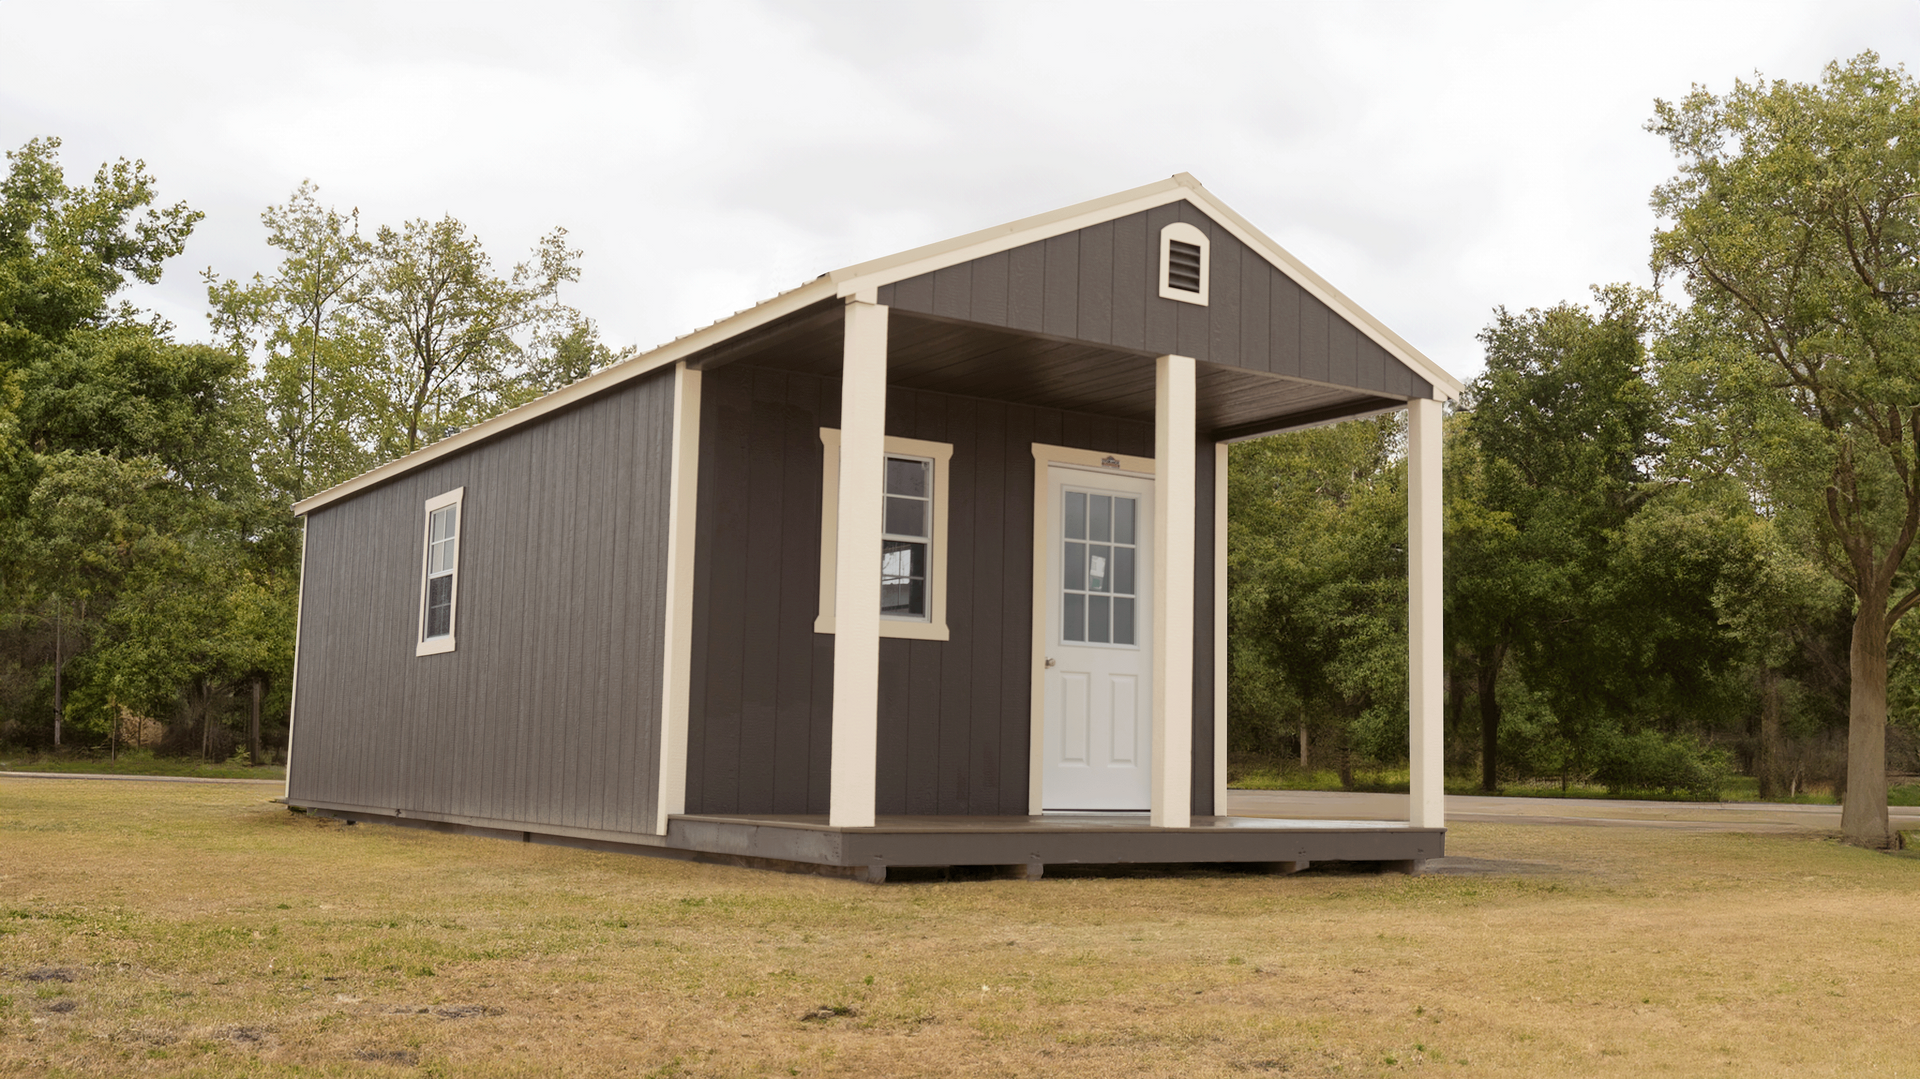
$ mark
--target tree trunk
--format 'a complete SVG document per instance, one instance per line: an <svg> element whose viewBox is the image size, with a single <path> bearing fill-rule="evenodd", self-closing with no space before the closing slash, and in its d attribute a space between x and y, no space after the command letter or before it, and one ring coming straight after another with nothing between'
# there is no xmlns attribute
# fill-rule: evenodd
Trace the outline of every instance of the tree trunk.
<svg viewBox="0 0 1920 1079"><path fill-rule="evenodd" d="M63 710L64 701L63 686L62 618L63 614L63 600L61 607L56 607L55 661L53 739L56 749L62 745Z"/></svg>
<svg viewBox="0 0 1920 1079"><path fill-rule="evenodd" d="M1760 727L1755 766L1759 799L1772 800L1781 796L1782 780L1780 733L1781 720L1780 706L1779 673L1770 667L1763 666L1759 671L1760 707Z"/></svg>
<svg viewBox="0 0 1920 1079"><path fill-rule="evenodd" d="M1846 787L1842 808L1842 831L1847 842L1872 849L1885 849L1889 844L1888 786L1886 773L1887 659L1888 619L1884 589L1875 589L1860 597L1851 644L1851 680Z"/></svg>
<svg viewBox="0 0 1920 1079"><path fill-rule="evenodd" d="M1478 672L1477 684L1481 719L1482 740L1483 790L1492 793L1498 791L1498 739L1501 711L1497 696L1497 681L1503 657L1496 649L1491 662L1484 656Z"/></svg>
<svg viewBox="0 0 1920 1079"><path fill-rule="evenodd" d="M257 675L252 681L252 705L249 732L249 756L250 764L256 767L261 764L260 739L260 721L262 690L262 681Z"/></svg>
<svg viewBox="0 0 1920 1079"><path fill-rule="evenodd" d="M1310 767L1309 754L1309 731L1308 726L1303 719L1299 732L1299 758L1301 770L1305 770Z"/></svg>

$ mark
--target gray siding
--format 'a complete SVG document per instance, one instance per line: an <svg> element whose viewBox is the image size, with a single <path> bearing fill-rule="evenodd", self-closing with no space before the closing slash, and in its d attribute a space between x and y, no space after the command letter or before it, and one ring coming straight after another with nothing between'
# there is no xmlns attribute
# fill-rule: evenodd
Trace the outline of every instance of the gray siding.
<svg viewBox="0 0 1920 1079"><path fill-rule="evenodd" d="M690 813L823 813L828 810L833 637L811 632L817 612L822 452L817 429L838 426L839 380L815 375L735 365L707 373L704 385L687 806ZM896 387L889 393L887 433L954 444L949 491L948 642L882 639L877 812L885 813L988 815L1027 813L1029 756L1034 441L1145 457L1154 454L1151 424ZM1212 448L1204 446L1202 544L1207 613L1195 643L1205 642L1204 713L1196 709L1196 811L1211 812L1211 490Z"/></svg>
<svg viewBox="0 0 1920 1079"><path fill-rule="evenodd" d="M901 310L1157 354L1177 354L1215 363L1405 398L1431 396L1432 386L1189 202L1181 201L881 287L878 301ZM1176 221L1191 223L1210 237L1209 306L1202 307L1158 296L1159 238L1161 228Z"/></svg>
<svg viewBox="0 0 1920 1079"><path fill-rule="evenodd" d="M652 832L655 822L674 376L666 371L312 513L308 521L290 796L299 799L608 831ZM425 499L464 485L456 652L416 658Z"/></svg>

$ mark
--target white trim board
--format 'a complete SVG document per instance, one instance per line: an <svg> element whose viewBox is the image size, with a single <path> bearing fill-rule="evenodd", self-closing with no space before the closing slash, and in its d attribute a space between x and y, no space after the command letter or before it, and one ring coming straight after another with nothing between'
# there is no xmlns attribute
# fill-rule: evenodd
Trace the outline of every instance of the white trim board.
<svg viewBox="0 0 1920 1079"><path fill-rule="evenodd" d="M700 425L702 374L682 361L676 364L670 485L662 666L662 698L655 834L665 836L670 816L685 813L690 712Z"/></svg>

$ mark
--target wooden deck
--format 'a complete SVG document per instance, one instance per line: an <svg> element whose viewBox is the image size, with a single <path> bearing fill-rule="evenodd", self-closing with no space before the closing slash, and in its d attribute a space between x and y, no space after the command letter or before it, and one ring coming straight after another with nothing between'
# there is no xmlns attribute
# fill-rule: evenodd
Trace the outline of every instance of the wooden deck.
<svg viewBox="0 0 1920 1079"><path fill-rule="evenodd" d="M1318 861L1370 862L1409 872L1444 854L1445 828L1414 828L1402 820L1311 820L1237 816L1195 817L1190 828L1155 828L1144 813L1049 814L1042 816L882 816L869 828L835 828L825 815L677 815L670 818L666 835L623 833L299 799L275 799L317 814L355 822L381 823L527 842L883 881L890 869L933 867L999 867L1005 874L1039 880L1048 865L1158 865L1235 863L1260 865L1274 872L1294 872Z"/></svg>
<svg viewBox="0 0 1920 1079"><path fill-rule="evenodd" d="M784 863L842 870L866 880L884 880L888 867L1002 866L1036 880L1047 865L1262 863L1280 871L1298 870L1317 860L1377 862L1408 870L1444 854L1445 829L1415 828L1403 822L1348 820L1286 820L1228 816L1196 817L1188 828L1155 828L1144 814L1105 813L1032 816L881 816L871 828L834 828L824 815L691 815L670 817L666 846L691 853L740 860L745 864Z"/></svg>

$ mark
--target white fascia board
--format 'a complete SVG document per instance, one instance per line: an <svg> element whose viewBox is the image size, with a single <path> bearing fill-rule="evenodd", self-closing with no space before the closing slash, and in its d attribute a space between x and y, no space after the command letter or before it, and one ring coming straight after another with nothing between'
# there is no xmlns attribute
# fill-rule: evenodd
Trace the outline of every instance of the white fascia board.
<svg viewBox="0 0 1920 1079"><path fill-rule="evenodd" d="M989 255L1174 202L1187 200L1385 350L1431 381L1437 399L1457 399L1465 389L1461 382L1216 198L1190 174L1182 173L1160 182L828 273L842 298Z"/></svg>
<svg viewBox="0 0 1920 1079"><path fill-rule="evenodd" d="M640 355L598 371L567 386L318 493L294 505L295 515L303 515L529 422L603 392L619 384L653 373L704 349L795 312L814 303L836 296L832 283L823 277Z"/></svg>

